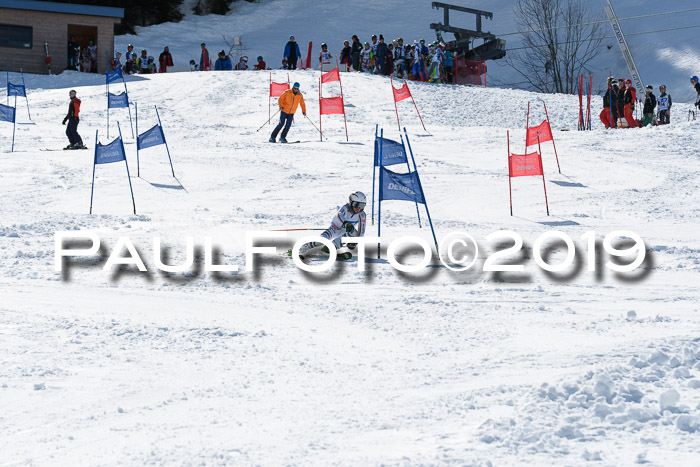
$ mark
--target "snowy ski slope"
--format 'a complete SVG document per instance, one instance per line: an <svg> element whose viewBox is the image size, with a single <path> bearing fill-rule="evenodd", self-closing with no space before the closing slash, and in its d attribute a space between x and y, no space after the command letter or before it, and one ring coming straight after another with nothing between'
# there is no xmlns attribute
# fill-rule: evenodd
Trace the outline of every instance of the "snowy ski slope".
<svg viewBox="0 0 700 467"><path fill-rule="evenodd" d="M698 122L674 122L672 126L613 132L560 131L575 128L574 96L546 96L563 174L557 173L551 144L542 146L551 216L545 215L540 180L513 179L515 217L509 216L505 134L510 130L512 150L522 152L527 101L532 103L531 123L543 119L541 95L521 91L418 84L410 86L432 137L423 130L408 101L398 104L410 137L439 240L452 231L470 231L482 248L476 269L461 274L437 265L418 275L399 274L382 258L358 273L355 262L337 264L331 274L314 279L283 258L271 255L254 274L245 272L244 233L253 230L325 227L338 206L355 190L371 193L372 142L376 123L391 137L398 137L388 79L363 75L343 75L351 141L346 145L340 116L323 119L329 141L321 143L311 124L298 114L289 138L303 143L287 146L266 143L271 127L255 132L267 117L267 73L210 72L131 77L128 82L131 101L138 101L141 132L155 122L154 104L158 105L178 179L172 179L163 146L141 152L141 178L135 176L136 155L125 109L113 112L124 133L138 215L133 214L123 165L98 166L93 216L88 214L95 130L106 132L104 77L74 73L28 77L33 124L19 104L16 153L8 153L10 126L2 124L0 171L0 439L2 464L197 464L488 464L572 465L593 461L604 464L691 465L697 459L700 406L699 287ZM584 249L580 234L593 230L599 238L619 228L636 232L646 240L649 259L631 280L622 280L599 264L599 274L582 269L566 277L550 277L528 259L524 275L498 277L480 270L494 245L485 238L501 228L519 232L529 251L539 234L554 229L568 233ZM141 274L133 268L102 272L103 261L76 264L63 275L54 271L54 232L85 229L97 231L108 255L121 235L131 238L150 270ZM171 247L168 262L183 262L185 237L192 236L200 247L207 235L221 248L220 261L241 266L240 274L162 274L154 268L152 237ZM430 239L429 229L417 227L414 205L387 201L383 206L385 242L408 234ZM90 151L43 152L66 144L61 124L71 87L83 101L80 132ZM309 115L317 122L317 71L293 72L306 96ZM290 242L306 233L293 232ZM561 250L550 261L564 259Z"/></svg>

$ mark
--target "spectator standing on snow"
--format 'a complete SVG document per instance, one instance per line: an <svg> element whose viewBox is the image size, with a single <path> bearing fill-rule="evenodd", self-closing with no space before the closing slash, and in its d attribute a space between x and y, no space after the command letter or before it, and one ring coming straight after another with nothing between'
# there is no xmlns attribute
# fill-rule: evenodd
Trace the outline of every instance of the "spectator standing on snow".
<svg viewBox="0 0 700 467"><path fill-rule="evenodd" d="M235 66L234 69L238 71L241 71L248 70L248 57L246 56L242 56L239 61Z"/></svg>
<svg viewBox="0 0 700 467"><path fill-rule="evenodd" d="M370 45L371 53L372 51L371 58L371 71L372 73L376 73L377 66L376 59L376 53L378 44L377 41L377 37L376 35L372 35L372 39L371 37L372 42Z"/></svg>
<svg viewBox="0 0 700 467"><path fill-rule="evenodd" d="M254 67L254 70L266 70L266 62L264 61L262 56L258 56L257 59L257 63Z"/></svg>
<svg viewBox="0 0 700 467"><path fill-rule="evenodd" d="M329 65L331 64L332 54L328 51L328 47L326 43L322 43L321 47L321 51L319 54L319 61L320 67L319 67L321 71L324 71L324 67L325 65Z"/></svg>
<svg viewBox="0 0 700 467"><path fill-rule="evenodd" d="M352 49L351 47L352 63L353 68L356 72L360 72L360 56L363 48L361 43L357 35L353 35L352 38Z"/></svg>
<svg viewBox="0 0 700 467"><path fill-rule="evenodd" d="M201 51L199 67L199 71L211 71L211 62L208 50L206 48L206 44L201 42Z"/></svg>
<svg viewBox="0 0 700 467"><path fill-rule="evenodd" d="M279 97L278 102L280 109L280 121L272 133L269 141L274 143L279 132L283 130L280 139L280 143L287 143L286 137L293 120L294 115L299 105L301 105L303 115L306 116L306 109L304 100L299 88L300 86L298 82L294 82L292 89L287 90Z"/></svg>
<svg viewBox="0 0 700 467"><path fill-rule="evenodd" d="M137 58L133 51L134 47L132 44L129 44L127 48L125 59L126 60L125 65L125 72L130 75L136 72L135 66L135 62Z"/></svg>
<svg viewBox="0 0 700 467"><path fill-rule="evenodd" d="M232 63L230 57L225 54L224 50L221 50L218 54L218 58L215 63L215 71L231 71L233 68Z"/></svg>
<svg viewBox="0 0 700 467"><path fill-rule="evenodd" d="M384 65L384 69L385 75L392 75L394 71L394 48L393 44L388 44L388 49L387 54L385 58Z"/></svg>
<svg viewBox="0 0 700 467"><path fill-rule="evenodd" d="M451 50L451 46L448 44L445 46L445 50L443 54L444 64L444 69L446 81L447 83L452 84L453 82L453 68L455 53Z"/></svg>
<svg viewBox="0 0 700 467"><path fill-rule="evenodd" d="M70 98L69 109L67 114L63 120L62 124L64 125L68 122L66 133L70 144L64 149L86 149L80 136L77 131L77 129L79 122L79 117L81 100L77 98L76 91L71 89L69 93Z"/></svg>
<svg viewBox="0 0 700 467"><path fill-rule="evenodd" d="M376 56L375 64L377 73L382 75L386 74L385 71L385 63L386 57L388 53L388 48L385 42L383 35L380 34L379 38L379 42L376 46L375 50Z"/></svg>
<svg viewBox="0 0 700 467"><path fill-rule="evenodd" d="M139 74L150 74L151 70L148 61L148 57L146 49L142 49L141 56L137 60L136 64L138 69Z"/></svg>
<svg viewBox="0 0 700 467"><path fill-rule="evenodd" d="M660 94L658 98L658 108L657 106L658 114L658 124L661 125L670 123L670 111L672 104L672 100L670 95L666 93L666 86L662 84L659 87Z"/></svg>
<svg viewBox="0 0 700 467"><path fill-rule="evenodd" d="M624 115L630 129L638 126L636 121L634 118L634 112L636 100L636 90L632 84L632 80L628 78L625 80L626 88L624 99L625 104L624 111Z"/></svg>
<svg viewBox="0 0 700 467"><path fill-rule="evenodd" d="M698 78L698 76L693 76L690 81L697 93L695 105L700 111L700 82Z"/></svg>
<svg viewBox="0 0 700 467"><path fill-rule="evenodd" d="M167 66L174 66L172 56L169 51L169 47L165 46L163 51L159 57L159 66L160 64L159 73L167 73Z"/></svg>
<svg viewBox="0 0 700 467"><path fill-rule="evenodd" d="M352 49L350 46L349 41L345 40L340 55L340 63L345 64L345 71L349 71L351 67L352 63L351 55L352 53Z"/></svg>
<svg viewBox="0 0 700 467"><path fill-rule="evenodd" d="M284 58L282 60L282 65L280 69L283 70L287 70L289 69L287 60L288 59Z"/></svg>
<svg viewBox="0 0 700 467"><path fill-rule="evenodd" d="M283 57L287 59L287 63L290 70L297 70L297 65L298 60L301 56L301 53L298 44L297 44L293 35L290 35L289 40L285 47Z"/></svg>
<svg viewBox="0 0 700 467"><path fill-rule="evenodd" d="M112 71L118 69L116 68L121 68L121 61L120 63L121 56L121 52L116 52L116 56L110 62L110 66Z"/></svg>
<svg viewBox="0 0 700 467"><path fill-rule="evenodd" d="M644 127L648 125L653 123L654 113L657 103L655 95L653 93L653 86L648 85L646 89L645 98L643 109L643 116L641 126Z"/></svg>
<svg viewBox="0 0 700 467"><path fill-rule="evenodd" d="M97 46L95 45L93 40L90 40L87 48L88 62L89 63L88 72L93 73L97 73Z"/></svg>
<svg viewBox="0 0 700 467"><path fill-rule="evenodd" d="M612 128L616 128L616 117L617 97L614 92L613 88L618 86L616 82L615 82L613 77L609 77L607 83L608 87L603 99L603 109L599 116L606 129Z"/></svg>
<svg viewBox="0 0 700 467"><path fill-rule="evenodd" d="M371 73L372 71L372 61L373 55L369 42L364 42L364 48L361 52L361 71Z"/></svg>
<svg viewBox="0 0 700 467"><path fill-rule="evenodd" d="M618 81L619 86L618 101L618 117L621 124L625 118L624 110L625 104L625 97L626 87L624 78L619 78Z"/></svg>

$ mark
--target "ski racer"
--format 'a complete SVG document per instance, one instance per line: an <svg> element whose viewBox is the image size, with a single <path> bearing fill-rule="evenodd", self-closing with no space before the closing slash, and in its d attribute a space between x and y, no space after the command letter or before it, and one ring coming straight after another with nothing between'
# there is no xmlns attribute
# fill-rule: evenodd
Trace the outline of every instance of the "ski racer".
<svg viewBox="0 0 700 467"><path fill-rule="evenodd" d="M68 113L63 120L62 124L65 125L68 121L68 125L66 131L70 144L65 149L87 149L77 131L77 127L79 123L79 116L81 100L77 98L75 89L69 91L70 100Z"/></svg>
<svg viewBox="0 0 700 467"><path fill-rule="evenodd" d="M653 93L653 86L648 85L646 89L646 95L643 108L643 117L641 125L643 127L653 123L654 113L657 103L656 97Z"/></svg>
<svg viewBox="0 0 700 467"><path fill-rule="evenodd" d="M324 69L324 65L331 65L332 54L328 51L328 47L326 43L321 43L321 51L319 54L319 61L320 67L318 68L322 71L326 71Z"/></svg>
<svg viewBox="0 0 700 467"><path fill-rule="evenodd" d="M279 132L283 130L280 139L280 143L287 143L286 137L293 120L293 118L298 106L301 105L303 115L306 116L306 108L303 96L299 89L300 86L298 82L294 82L292 89L287 90L279 97L278 102L280 109L280 119L279 123L273 131L269 140L269 141L274 143Z"/></svg>
<svg viewBox="0 0 700 467"><path fill-rule="evenodd" d="M332 219L330 227L321 234L321 237L331 240L335 246L336 250L341 248L341 237L363 237L365 233L366 216L364 209L366 202L366 196L360 191L352 193L349 197L349 202L340 208L337 213ZM312 242L301 246L299 257L303 261L307 252L315 248L322 246L322 252L329 253L329 249L320 242ZM338 255L339 258L348 260L353 257L351 252L345 252ZM347 245L350 250L354 250L358 244L351 243ZM287 252L291 257L291 249Z"/></svg>
<svg viewBox="0 0 700 467"><path fill-rule="evenodd" d="M660 94L658 98L658 125L666 124L670 124L670 111L672 104L672 100L670 95L666 93L666 86L662 84L659 87Z"/></svg>
<svg viewBox="0 0 700 467"><path fill-rule="evenodd" d="M372 69L372 62L373 54L369 42L364 42L364 48L361 53L361 72L367 72L371 73Z"/></svg>

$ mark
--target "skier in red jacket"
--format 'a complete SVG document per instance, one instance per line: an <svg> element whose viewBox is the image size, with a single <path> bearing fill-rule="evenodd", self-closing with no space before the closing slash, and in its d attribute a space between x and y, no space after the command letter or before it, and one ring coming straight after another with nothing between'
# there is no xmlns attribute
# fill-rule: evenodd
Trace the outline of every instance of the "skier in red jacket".
<svg viewBox="0 0 700 467"><path fill-rule="evenodd" d="M624 107L624 114L625 118L628 123L629 128L634 128L638 126L633 114L634 113L636 98L636 89L633 87L631 78L625 81L626 89L624 99L625 106Z"/></svg>

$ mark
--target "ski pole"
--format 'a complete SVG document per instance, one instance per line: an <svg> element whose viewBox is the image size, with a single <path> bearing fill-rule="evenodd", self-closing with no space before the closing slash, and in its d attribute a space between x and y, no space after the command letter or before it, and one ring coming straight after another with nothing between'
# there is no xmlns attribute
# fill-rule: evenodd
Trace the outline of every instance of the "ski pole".
<svg viewBox="0 0 700 467"><path fill-rule="evenodd" d="M274 114L258 129L255 131L257 132L270 122L281 110L282 109L278 109L278 111Z"/></svg>
<svg viewBox="0 0 700 467"><path fill-rule="evenodd" d="M328 229L326 228L293 228L291 229L273 229L269 231L273 231L276 232L291 231L324 231Z"/></svg>
<svg viewBox="0 0 700 467"><path fill-rule="evenodd" d="M307 119L322 136L326 138L326 140L328 139L319 129L311 120L308 116L304 115Z"/></svg>

